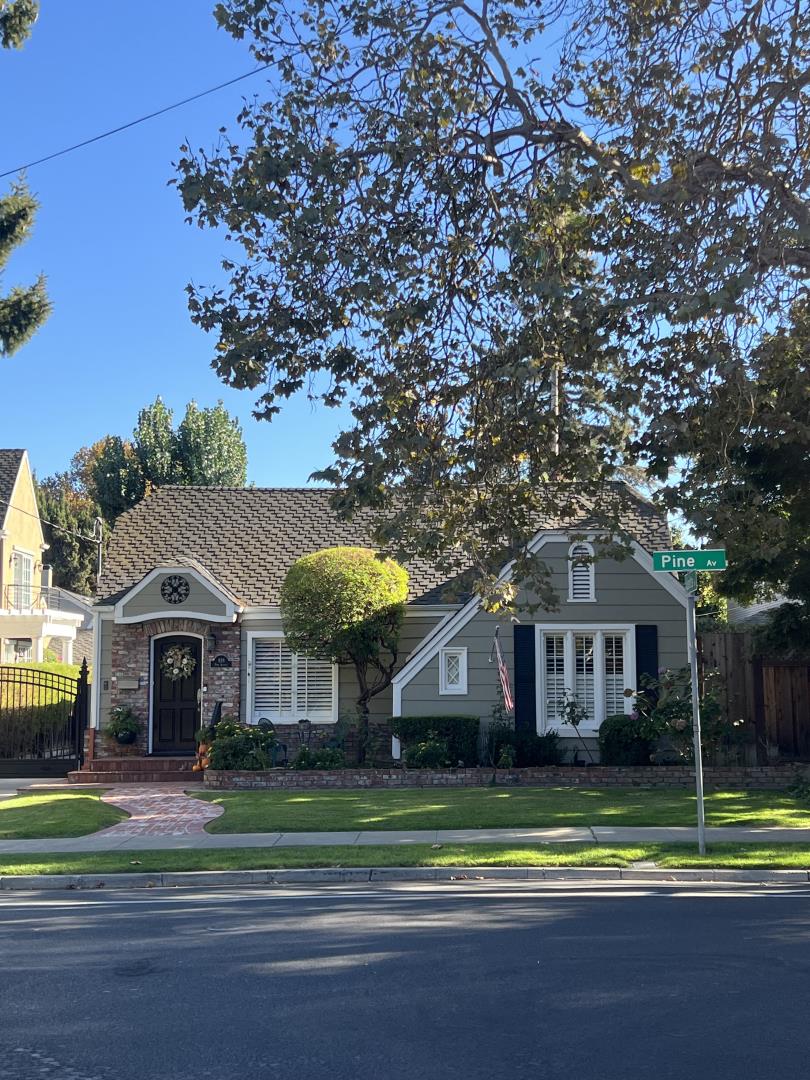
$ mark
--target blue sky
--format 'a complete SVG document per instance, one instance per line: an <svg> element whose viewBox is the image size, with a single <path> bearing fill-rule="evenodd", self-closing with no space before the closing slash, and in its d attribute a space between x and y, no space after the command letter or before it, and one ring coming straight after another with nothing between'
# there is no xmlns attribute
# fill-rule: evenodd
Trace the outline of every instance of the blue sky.
<svg viewBox="0 0 810 1080"><path fill-rule="evenodd" d="M43 270L55 311L46 326L12 358L0 361L0 447L27 447L39 476L66 468L74 451L107 433L130 434L139 408L159 395L180 414L190 397L207 406L220 399L241 420L248 449L250 481L259 485L303 485L312 471L330 461L330 442L338 430L339 414L294 399L271 424L251 418L254 394L227 389L208 366L216 340L191 325L184 290L186 282L212 283L219 275L222 238L187 225L175 187L167 187L181 142L210 147L221 124L231 124L245 95L264 90L262 74L106 140L30 170L27 180L42 203L34 233L7 263L0 289L28 282ZM139 0L138 4L91 0L42 0L40 19L20 53L2 51L0 65L0 173L253 69L247 47L218 30L210 12L215 0Z"/></svg>

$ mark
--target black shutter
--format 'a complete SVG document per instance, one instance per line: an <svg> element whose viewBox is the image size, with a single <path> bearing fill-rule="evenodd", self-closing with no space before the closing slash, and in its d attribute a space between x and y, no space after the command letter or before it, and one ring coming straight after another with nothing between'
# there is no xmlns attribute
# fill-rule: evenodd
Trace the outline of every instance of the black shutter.
<svg viewBox="0 0 810 1080"><path fill-rule="evenodd" d="M659 664L658 659L658 625L635 625L636 665L636 685L635 689L639 690L643 688L642 681L642 674L657 680Z"/></svg>
<svg viewBox="0 0 810 1080"><path fill-rule="evenodd" d="M514 630L514 673L515 729L536 732L536 671L535 648L535 625L515 625Z"/></svg>

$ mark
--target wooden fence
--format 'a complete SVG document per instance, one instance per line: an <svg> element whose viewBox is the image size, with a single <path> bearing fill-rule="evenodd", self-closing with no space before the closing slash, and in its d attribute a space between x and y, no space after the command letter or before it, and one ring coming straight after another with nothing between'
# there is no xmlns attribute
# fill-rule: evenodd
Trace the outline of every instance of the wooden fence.
<svg viewBox="0 0 810 1080"><path fill-rule="evenodd" d="M757 654L753 633L714 632L700 635L701 668L704 678L711 673L716 673L716 683L729 719L742 721L749 763L769 764L779 760L810 761L810 661L787 661Z"/></svg>

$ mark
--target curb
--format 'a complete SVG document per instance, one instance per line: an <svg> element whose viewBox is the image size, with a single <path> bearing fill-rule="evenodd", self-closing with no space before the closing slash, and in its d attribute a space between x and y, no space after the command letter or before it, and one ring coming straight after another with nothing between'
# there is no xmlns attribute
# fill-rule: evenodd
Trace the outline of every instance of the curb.
<svg viewBox="0 0 810 1080"><path fill-rule="evenodd" d="M356 883L408 881L422 882L510 880L525 881L621 881L675 883L715 882L804 884L810 881L810 870L704 869L660 870L637 868L530 867L524 868L495 867L385 868L362 868L331 868L144 873L26 875L0 877L0 891L41 890L99 890L209 887L261 885Z"/></svg>

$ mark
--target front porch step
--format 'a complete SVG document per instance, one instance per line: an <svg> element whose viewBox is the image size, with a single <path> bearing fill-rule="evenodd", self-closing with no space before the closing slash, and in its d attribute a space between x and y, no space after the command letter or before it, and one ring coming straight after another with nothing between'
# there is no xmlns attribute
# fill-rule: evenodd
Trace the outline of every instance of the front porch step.
<svg viewBox="0 0 810 1080"><path fill-rule="evenodd" d="M202 783L203 775L201 771L193 772L189 770L139 771L129 770L125 771L113 770L87 772L83 770L68 772L67 777L69 783L84 785L91 784L97 786L115 784L142 784L147 783L164 784L168 783L189 784Z"/></svg>
<svg viewBox="0 0 810 1080"><path fill-rule="evenodd" d="M81 769L68 773L68 782L73 783L107 783L191 783L202 782L202 772L191 771L196 759L192 756L174 757L143 757L132 756L124 758L97 758L86 762Z"/></svg>

